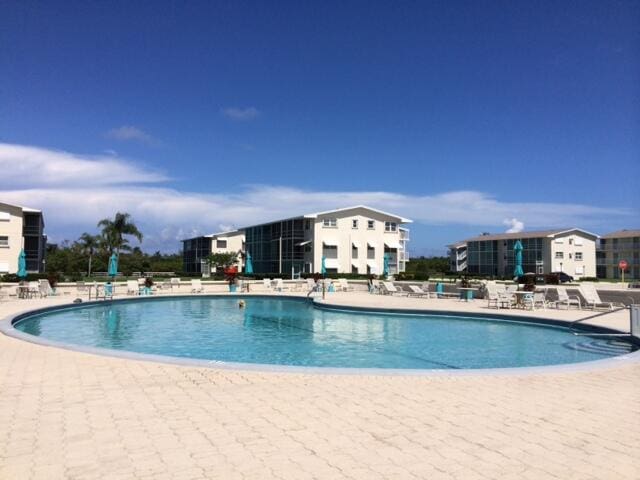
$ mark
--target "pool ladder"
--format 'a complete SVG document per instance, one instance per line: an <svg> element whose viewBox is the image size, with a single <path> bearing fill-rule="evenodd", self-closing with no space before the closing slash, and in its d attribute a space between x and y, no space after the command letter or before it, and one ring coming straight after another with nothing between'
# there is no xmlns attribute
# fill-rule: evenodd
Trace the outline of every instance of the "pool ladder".
<svg viewBox="0 0 640 480"><path fill-rule="evenodd" d="M630 310L630 306L626 306L603 312L570 322L569 329L574 335L579 336L587 336L622 337L627 337L631 336L631 332L627 333L590 333L584 330L580 331L574 328L574 326L584 321L606 315L623 310Z"/></svg>

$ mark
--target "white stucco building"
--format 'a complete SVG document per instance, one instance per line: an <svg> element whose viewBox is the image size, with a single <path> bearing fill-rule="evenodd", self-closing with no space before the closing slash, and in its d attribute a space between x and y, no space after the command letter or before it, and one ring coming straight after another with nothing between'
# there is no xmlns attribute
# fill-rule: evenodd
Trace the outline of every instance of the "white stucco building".
<svg viewBox="0 0 640 480"><path fill-rule="evenodd" d="M45 259L46 237L43 232L44 226L42 211L34 209L0 202L0 275L8 273L16 274L18 267L18 259L21 249L25 249L27 272L38 273L45 270Z"/></svg>
<svg viewBox="0 0 640 480"><path fill-rule="evenodd" d="M596 247L597 235L577 228L497 234L488 233L449 245L451 264L453 271L473 274L510 277L513 273L515 265L514 243L519 239L523 245L523 272L528 273L544 274L554 272L563 272L576 278L596 277Z"/></svg>
<svg viewBox="0 0 640 480"><path fill-rule="evenodd" d="M404 271L408 256L409 229L401 226L411 223L409 219L362 205L313 213L246 227L233 231L233 237L229 232L184 240L185 271L201 272L198 266L201 259L223 247L218 243L221 238L227 238L226 248L251 254L254 272L266 274L314 273L320 271L324 256L327 273L338 273L379 274L383 273L384 257L386 253L389 264L389 273L393 274Z"/></svg>

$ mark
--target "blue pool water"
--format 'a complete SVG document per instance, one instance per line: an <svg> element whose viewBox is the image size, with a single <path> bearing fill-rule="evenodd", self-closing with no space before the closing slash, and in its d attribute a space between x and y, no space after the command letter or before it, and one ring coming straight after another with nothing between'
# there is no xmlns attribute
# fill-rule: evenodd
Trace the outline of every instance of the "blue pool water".
<svg viewBox="0 0 640 480"><path fill-rule="evenodd" d="M432 315L398 315L320 310L304 300L246 296L246 309L238 308L239 297L184 297L96 304L35 315L18 322L14 327L23 332L52 340L79 345L151 354L231 362L330 367L424 369L456 369L535 366L579 362L601 359L630 352L635 348L627 343L602 337L576 336L562 328L493 320Z"/></svg>

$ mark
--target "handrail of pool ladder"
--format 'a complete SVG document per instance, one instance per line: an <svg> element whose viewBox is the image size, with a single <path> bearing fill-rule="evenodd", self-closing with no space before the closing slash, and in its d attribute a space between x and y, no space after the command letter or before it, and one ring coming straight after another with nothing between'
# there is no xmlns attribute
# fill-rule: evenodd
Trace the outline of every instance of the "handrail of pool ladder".
<svg viewBox="0 0 640 480"><path fill-rule="evenodd" d="M627 337L632 336L631 330L631 306L625 306L603 312L570 322L569 327L570 331L575 335L580 336L595 336L618 337ZM577 324L588 320L606 315L623 310L627 310L627 308L630 312L630 329L629 333L591 333L583 331L578 331L573 327Z"/></svg>

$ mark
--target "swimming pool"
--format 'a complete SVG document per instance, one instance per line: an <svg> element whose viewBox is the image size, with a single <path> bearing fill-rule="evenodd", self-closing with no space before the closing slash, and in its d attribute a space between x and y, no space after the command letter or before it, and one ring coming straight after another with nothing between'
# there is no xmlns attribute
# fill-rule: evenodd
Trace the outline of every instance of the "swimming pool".
<svg viewBox="0 0 640 480"><path fill-rule="evenodd" d="M301 299L277 297L200 296L159 298L97 303L38 313L20 319L13 325L18 331L53 341L80 346L157 355L224 362L314 367L404 369L470 369L554 365L602 359L632 352L636 347L621 340L604 337L575 336L566 328L493 319L450 316L328 310L315 308L311 302ZM246 302L246 308L238 308L241 297Z"/></svg>

